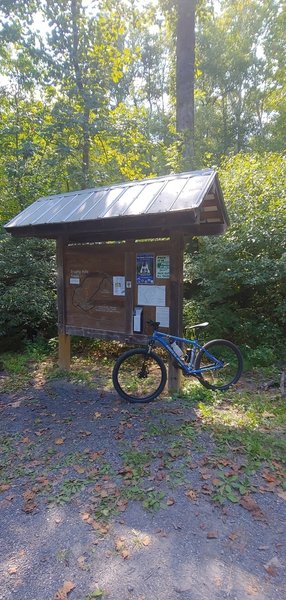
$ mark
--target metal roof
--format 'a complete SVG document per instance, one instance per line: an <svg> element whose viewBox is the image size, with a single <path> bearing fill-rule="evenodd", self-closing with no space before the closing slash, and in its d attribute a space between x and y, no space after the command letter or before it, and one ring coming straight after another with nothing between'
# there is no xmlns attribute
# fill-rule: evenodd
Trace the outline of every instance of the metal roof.
<svg viewBox="0 0 286 600"><path fill-rule="evenodd" d="M59 231L59 225L68 225L70 230L73 225L80 224L82 229L85 223L93 222L95 227L97 222L104 220L105 226L111 225L110 218L115 225L118 217L126 222L129 217L136 217L166 213L173 214L183 211L192 211L200 206L217 178L216 173L212 168L199 171L177 174L150 179L129 182L113 185L42 197L13 218L5 227L6 231L20 235L27 235L30 231L32 235L37 235L37 229L49 231ZM220 187L217 193L223 206L224 220L227 224L227 218Z"/></svg>

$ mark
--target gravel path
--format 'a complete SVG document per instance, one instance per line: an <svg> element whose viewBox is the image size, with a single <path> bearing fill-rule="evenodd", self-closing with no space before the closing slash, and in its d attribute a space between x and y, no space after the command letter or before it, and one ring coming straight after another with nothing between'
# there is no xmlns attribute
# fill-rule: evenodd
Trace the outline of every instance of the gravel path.
<svg viewBox="0 0 286 600"><path fill-rule="evenodd" d="M259 600L286 600L285 539L285 498L269 488L253 488L236 503L226 501L222 505L213 501L219 475L227 476L226 470L238 473L242 457L218 453L211 434L201 426L198 411L181 400L158 402L137 407L123 403L111 392L97 392L87 387L60 380L31 386L27 390L1 395L1 461L0 503L1 509L0 538L0 600L90 600L103 597L112 600L245 600L253 597Z"/></svg>

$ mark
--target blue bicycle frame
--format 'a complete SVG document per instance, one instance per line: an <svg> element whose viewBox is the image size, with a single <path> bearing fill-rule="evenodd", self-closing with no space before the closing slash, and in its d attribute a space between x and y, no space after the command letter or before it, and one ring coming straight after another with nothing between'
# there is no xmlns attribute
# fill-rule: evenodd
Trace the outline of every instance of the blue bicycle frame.
<svg viewBox="0 0 286 600"><path fill-rule="evenodd" d="M202 372L218 370L224 366L224 362L219 360L212 355L208 350L204 349L204 354L211 362L207 366L196 369L194 367L197 354L204 347L199 344L198 339L188 339L163 333L155 330L149 340L149 345L150 351L157 341L171 356L172 356L187 376L188 375L199 376ZM183 343L191 347L190 354L190 360L187 362L181 357L174 351L171 344L174 341Z"/></svg>

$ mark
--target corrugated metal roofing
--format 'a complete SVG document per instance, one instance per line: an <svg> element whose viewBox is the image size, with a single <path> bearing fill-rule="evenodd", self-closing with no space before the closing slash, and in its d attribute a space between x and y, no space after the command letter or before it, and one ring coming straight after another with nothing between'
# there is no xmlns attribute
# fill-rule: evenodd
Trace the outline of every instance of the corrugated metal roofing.
<svg viewBox="0 0 286 600"><path fill-rule="evenodd" d="M34 227L53 224L74 223L119 217L124 217L156 214L190 210L200 206L211 187L216 176L215 170L210 169L206 170L177 174L146 180L123 183L115 185L78 191L43 197L32 204L14 218L5 226L6 230L12 232L14 228L26 228L30 226Z"/></svg>

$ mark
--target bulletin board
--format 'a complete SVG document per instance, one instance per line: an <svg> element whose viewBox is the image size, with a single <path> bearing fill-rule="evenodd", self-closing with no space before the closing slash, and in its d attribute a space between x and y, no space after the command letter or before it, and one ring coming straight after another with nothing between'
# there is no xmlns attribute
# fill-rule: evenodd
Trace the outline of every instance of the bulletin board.
<svg viewBox="0 0 286 600"><path fill-rule="evenodd" d="M66 253L65 268L66 312L66 325L74 327L95 330L122 332L126 332L125 315L126 310L125 303L125 253L121 247L99 246L92 247L84 246L69 246Z"/></svg>
<svg viewBox="0 0 286 600"><path fill-rule="evenodd" d="M150 335L149 320L159 321L161 330L167 332L174 330L172 315L178 314L178 287L181 281L178 265L178 256L169 239L162 241L114 243L108 244L73 244L66 247L64 252L63 269L65 302L63 314L63 331L67 334L81 335L109 339L116 339L137 342Z"/></svg>

